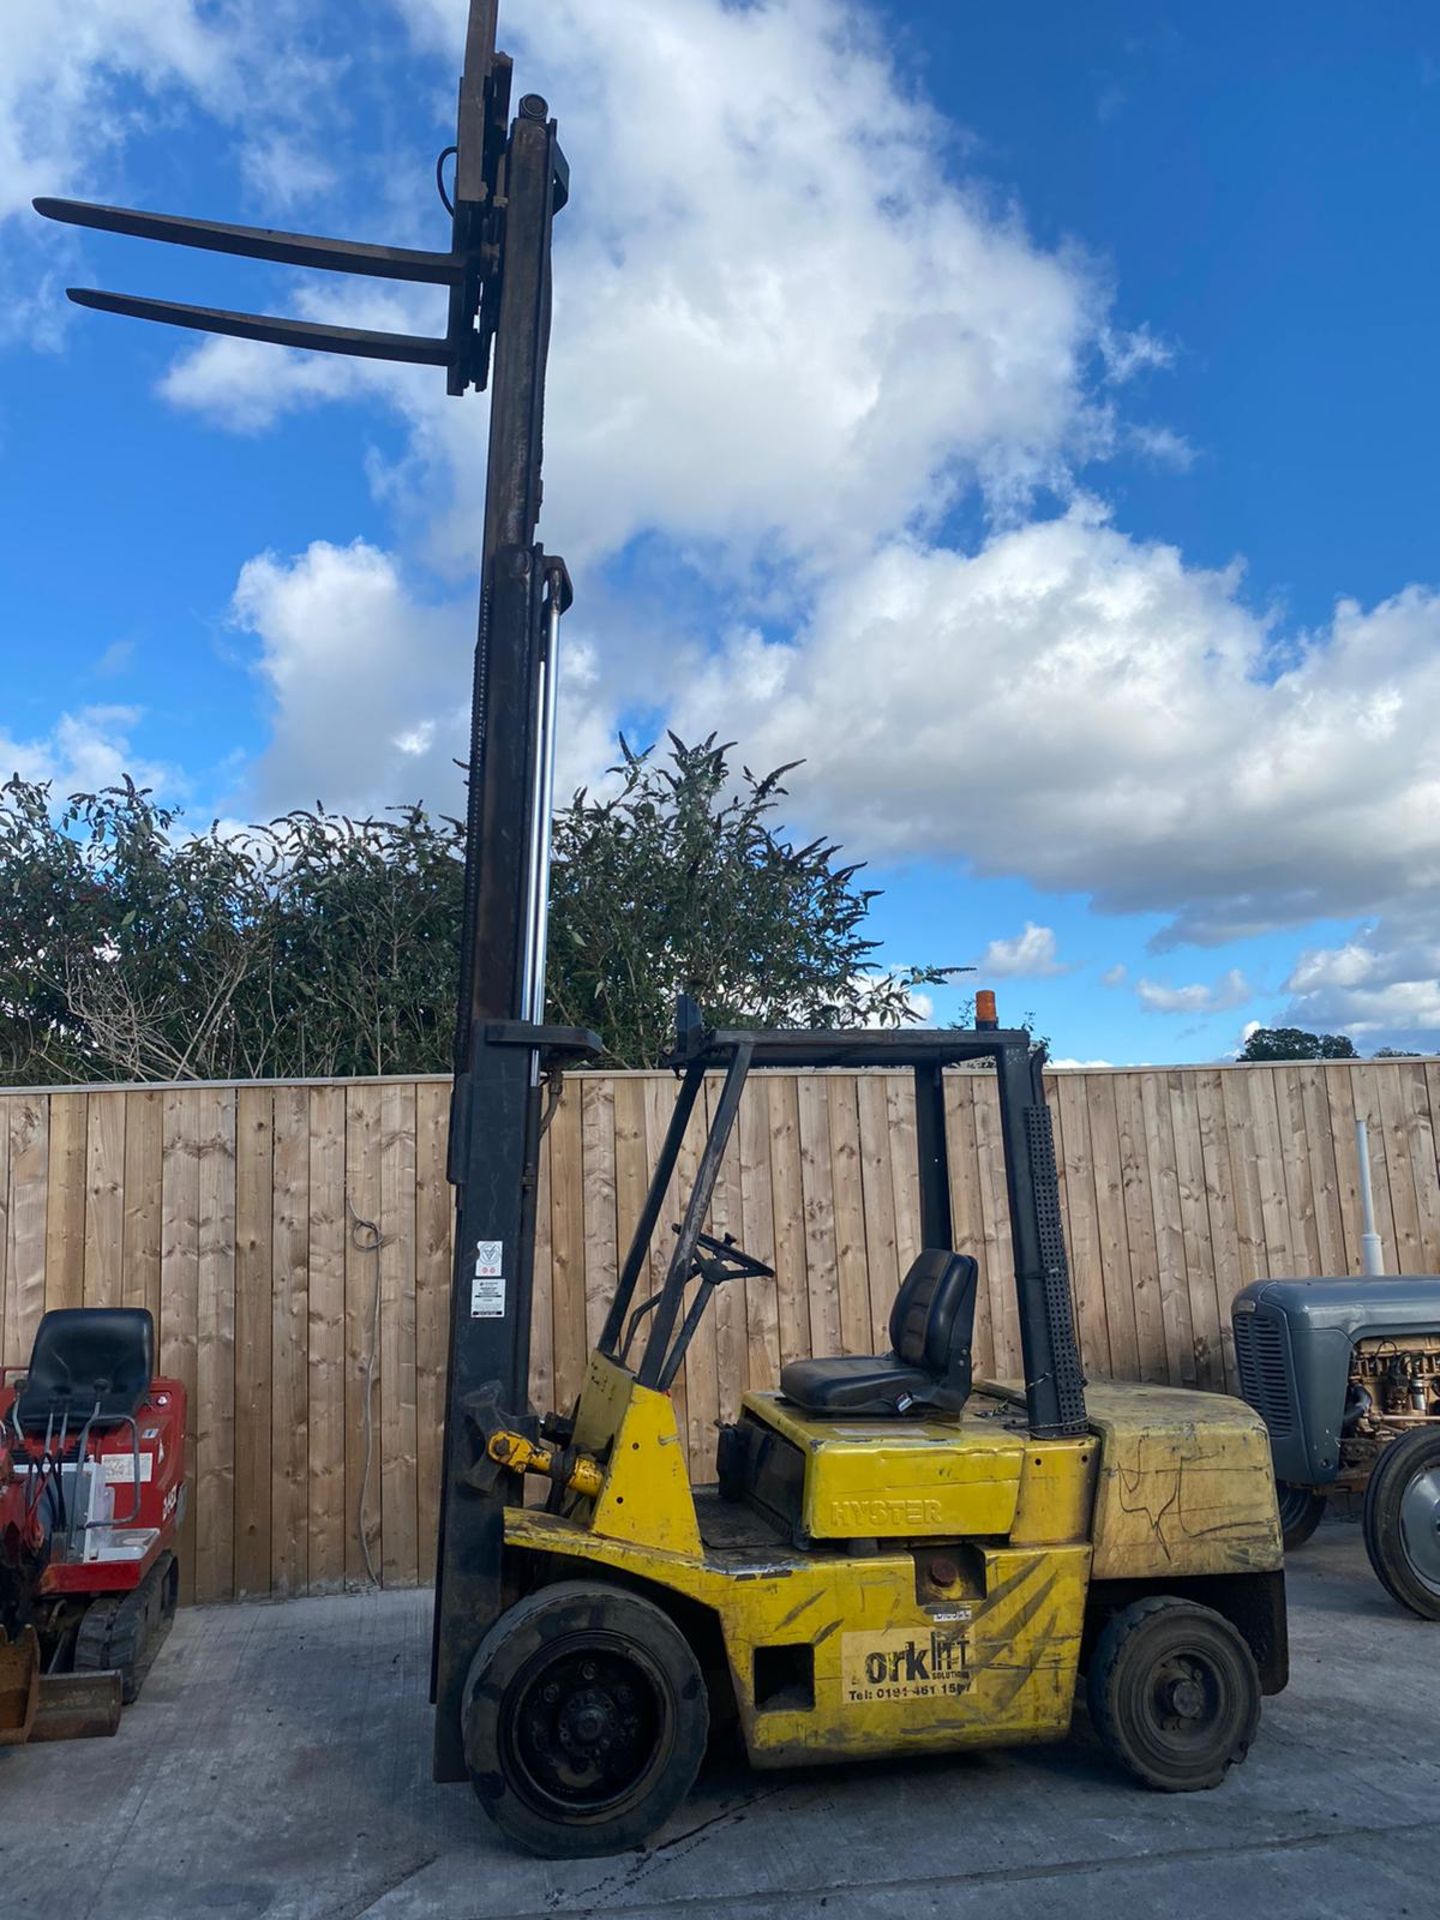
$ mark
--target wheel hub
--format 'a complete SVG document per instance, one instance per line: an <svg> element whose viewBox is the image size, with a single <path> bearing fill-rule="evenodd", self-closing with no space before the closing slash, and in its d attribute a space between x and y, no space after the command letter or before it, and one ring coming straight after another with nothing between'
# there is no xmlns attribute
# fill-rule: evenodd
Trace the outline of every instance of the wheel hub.
<svg viewBox="0 0 1440 1920"><path fill-rule="evenodd" d="M1153 1676L1151 1697L1155 1728L1161 1733L1188 1743L1203 1739L1216 1714L1218 1702L1212 1669L1197 1650L1173 1653L1159 1667Z"/></svg>
<svg viewBox="0 0 1440 1920"><path fill-rule="evenodd" d="M522 1688L513 1722L513 1752L538 1797L571 1813L592 1813L630 1793L652 1765L660 1723L659 1703L643 1670L623 1654L602 1646L589 1650L556 1650Z"/></svg>
<svg viewBox="0 0 1440 1920"><path fill-rule="evenodd" d="M1165 1690L1165 1697L1169 1712L1177 1718L1186 1721L1195 1721L1203 1715L1205 1705L1204 1690L1194 1678L1182 1677L1170 1681Z"/></svg>
<svg viewBox="0 0 1440 1920"><path fill-rule="evenodd" d="M565 1704L558 1717L558 1733L561 1744L570 1750L605 1749L611 1745L617 1723L616 1703L609 1693L602 1690L589 1689L573 1695Z"/></svg>
<svg viewBox="0 0 1440 1920"><path fill-rule="evenodd" d="M1400 1523L1404 1547L1415 1573L1427 1587L1440 1593L1440 1467L1430 1467L1414 1475L1405 1488L1400 1503Z"/></svg>

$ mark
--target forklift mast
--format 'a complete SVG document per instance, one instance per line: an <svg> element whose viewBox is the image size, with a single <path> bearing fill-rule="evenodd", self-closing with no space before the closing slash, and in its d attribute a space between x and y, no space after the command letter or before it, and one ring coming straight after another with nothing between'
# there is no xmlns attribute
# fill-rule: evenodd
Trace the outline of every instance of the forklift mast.
<svg viewBox="0 0 1440 1920"><path fill-rule="evenodd" d="M464 1779L460 1701L473 1652L501 1607L499 1580L504 1504L517 1496L518 1477L486 1461L479 1412L497 1405L526 1425L534 1221L543 1085L566 1065L599 1053L593 1034L544 1026L545 943L560 619L573 597L565 563L535 541L540 510L544 380L550 328L552 220L568 199L568 170L545 99L529 93L510 112L512 60L496 48L497 0L470 0L454 149L454 169L449 250L435 251L340 240L65 200L37 199L36 211L61 222L275 263L447 288L447 332L435 337L346 327L83 289L68 290L77 304L179 327L316 351L443 367L450 395L490 387L489 446L469 755L465 887L448 1171L457 1191L456 1248L432 1665L437 1779Z"/></svg>

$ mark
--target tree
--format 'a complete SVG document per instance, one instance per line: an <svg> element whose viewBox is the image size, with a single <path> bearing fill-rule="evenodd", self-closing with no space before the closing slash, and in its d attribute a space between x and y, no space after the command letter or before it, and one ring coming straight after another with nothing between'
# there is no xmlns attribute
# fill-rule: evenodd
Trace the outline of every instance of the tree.
<svg viewBox="0 0 1440 1920"><path fill-rule="evenodd" d="M1347 1036L1330 1034L1319 1035L1296 1028L1257 1028L1247 1039L1239 1058L1245 1062L1261 1062L1303 1060L1353 1059L1358 1057L1353 1043Z"/></svg>
<svg viewBox="0 0 1440 1920"><path fill-rule="evenodd" d="M240 1041L242 1005L251 992L252 959L271 905L250 851L217 835L173 839L174 814L129 781L100 795L76 795L52 818L49 788L14 778L0 796L0 1033L6 1080L185 1077L250 1069Z"/></svg>
<svg viewBox="0 0 1440 1920"><path fill-rule="evenodd" d="M775 832L774 814L793 762L759 778L743 767L738 784L714 735L691 747L671 733L669 765L622 745L618 790L605 797L581 790L557 820L554 844L551 997L561 1020L598 1031L617 1062L652 1063L663 1057L673 1026L676 995L687 990L716 1024L821 1027L899 1024L912 1017L915 988L941 981L959 969L919 967L890 972L876 968L864 923L877 891L856 885L859 865L837 865L838 847L820 838L798 848Z"/></svg>
<svg viewBox="0 0 1440 1920"><path fill-rule="evenodd" d="M184 832L177 813L131 782L55 806L48 787L12 778L0 791L0 1082L324 1076L449 1069L463 897L462 827L412 806L362 820L301 810L241 834ZM719 1021L827 1025L912 1019L911 989L946 976L944 969L879 970L863 925L875 891L861 888L827 841L794 848L770 824L784 771L735 783L713 738L693 748L674 738L668 766L626 749L613 795L578 794L557 816L549 983L552 1015L568 1023L596 1025L618 1064L654 1065L668 1044L676 990L687 987Z"/></svg>
<svg viewBox="0 0 1440 1920"><path fill-rule="evenodd" d="M448 1064L456 985L455 940L462 888L457 827L406 807L389 819L352 821L322 812L297 812L241 835L177 831L178 814L129 781L96 795L77 795L53 815L48 788L12 779L0 793L0 1071L8 1084L49 1080L296 1077L442 1069Z"/></svg>

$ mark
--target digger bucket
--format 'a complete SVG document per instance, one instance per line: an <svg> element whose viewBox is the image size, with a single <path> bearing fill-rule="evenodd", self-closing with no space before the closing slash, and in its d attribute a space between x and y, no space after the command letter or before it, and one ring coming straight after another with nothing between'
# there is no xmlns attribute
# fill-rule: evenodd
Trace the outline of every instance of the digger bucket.
<svg viewBox="0 0 1440 1920"><path fill-rule="evenodd" d="M110 1736L118 1730L122 1707L122 1675L117 1671L41 1674L39 1645L33 1628L26 1627L13 1643L0 1630L0 1746Z"/></svg>
<svg viewBox="0 0 1440 1920"><path fill-rule="evenodd" d="M39 1645L33 1628L26 1627L13 1643L0 1631L0 1746L24 1744L30 1738L39 1703L41 1677Z"/></svg>
<svg viewBox="0 0 1440 1920"><path fill-rule="evenodd" d="M123 1680L120 1671L106 1671L51 1674L41 1676L38 1707L30 1735L31 1743L111 1736L117 1732L121 1717Z"/></svg>

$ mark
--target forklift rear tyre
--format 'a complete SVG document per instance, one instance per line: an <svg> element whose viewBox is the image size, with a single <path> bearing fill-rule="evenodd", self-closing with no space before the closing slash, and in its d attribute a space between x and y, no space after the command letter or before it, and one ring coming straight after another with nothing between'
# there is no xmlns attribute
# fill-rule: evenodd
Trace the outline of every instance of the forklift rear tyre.
<svg viewBox="0 0 1440 1920"><path fill-rule="evenodd" d="M1362 1518L1365 1546L1375 1573L1394 1599L1425 1620L1440 1620L1440 1430L1419 1428L1384 1447L1366 1486Z"/></svg>
<svg viewBox="0 0 1440 1920"><path fill-rule="evenodd" d="M466 1758L475 1793L496 1825L517 1844L544 1857L595 1856L635 1847L661 1826L689 1794L708 1741L709 1715L704 1678L689 1643L663 1610L642 1597L598 1583L564 1582L540 1589L511 1608L483 1639L470 1668L462 1707Z"/></svg>
<svg viewBox="0 0 1440 1920"><path fill-rule="evenodd" d="M1296 1551L1310 1539L1324 1514L1326 1503L1325 1495L1311 1489L1281 1481L1276 1484L1284 1547L1287 1553Z"/></svg>
<svg viewBox="0 0 1440 1920"><path fill-rule="evenodd" d="M1092 1723L1108 1752L1148 1787L1175 1793L1219 1786L1227 1770L1245 1757L1258 1725L1262 1690L1255 1661L1247 1643L1229 1621L1209 1608L1171 1596L1155 1596L1134 1603L1113 1616L1102 1631L1088 1667L1088 1702Z"/></svg>

